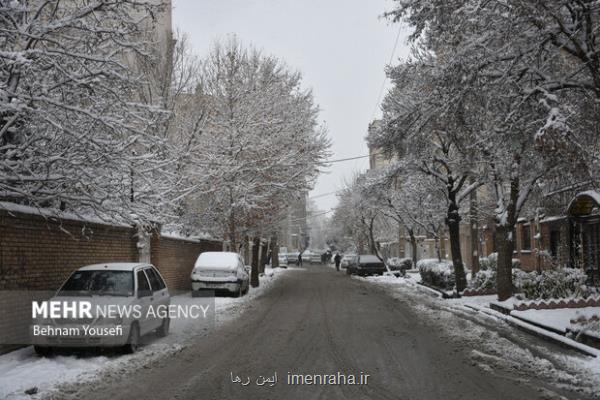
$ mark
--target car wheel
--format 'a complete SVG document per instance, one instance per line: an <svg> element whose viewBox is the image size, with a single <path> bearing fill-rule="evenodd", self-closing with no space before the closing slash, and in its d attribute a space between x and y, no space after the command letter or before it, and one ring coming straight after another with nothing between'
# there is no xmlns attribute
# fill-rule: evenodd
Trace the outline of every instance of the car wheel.
<svg viewBox="0 0 600 400"><path fill-rule="evenodd" d="M140 332L139 327L137 323L133 323L131 326L129 337L123 349L125 353L130 354L134 353L138 350L140 339Z"/></svg>
<svg viewBox="0 0 600 400"><path fill-rule="evenodd" d="M38 346L34 345L34 350L37 355L43 357L47 357L51 355L52 355L53 350L52 347Z"/></svg>
<svg viewBox="0 0 600 400"><path fill-rule="evenodd" d="M157 330L157 335L160 337L164 337L168 336L170 325L170 318L164 318L162 324Z"/></svg>

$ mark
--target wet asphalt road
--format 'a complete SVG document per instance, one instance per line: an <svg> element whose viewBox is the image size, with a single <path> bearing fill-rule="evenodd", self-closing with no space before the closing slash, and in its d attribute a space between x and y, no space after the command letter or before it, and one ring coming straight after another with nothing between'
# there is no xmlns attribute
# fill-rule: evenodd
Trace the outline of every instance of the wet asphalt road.
<svg viewBox="0 0 600 400"><path fill-rule="evenodd" d="M107 382L78 388L75 397L89 399L220 399L343 399L488 400L559 399L540 388L543 383L534 378L528 379L508 373L483 372L468 357L469 350L447 340L432 323L419 318L412 308L401 300L395 300L374 286L323 266L312 266L302 270L290 271L276 281L271 289L255 299L251 306L238 318L222 326L207 336L201 337L182 351L151 365ZM291 385L286 382L288 374L338 374L369 374L368 385ZM272 377L277 372L277 385L256 386L258 376ZM232 381L232 374L243 381L252 380L248 386Z"/></svg>

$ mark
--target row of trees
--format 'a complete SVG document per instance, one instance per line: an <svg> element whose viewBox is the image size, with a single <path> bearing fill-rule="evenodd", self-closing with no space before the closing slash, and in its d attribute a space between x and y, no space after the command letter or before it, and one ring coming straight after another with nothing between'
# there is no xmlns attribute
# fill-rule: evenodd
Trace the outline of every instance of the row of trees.
<svg viewBox="0 0 600 400"><path fill-rule="evenodd" d="M56 0L42 1L0 0L0 200L142 225L159 222L171 230L192 234L202 231L227 240L236 248L249 237L270 234L288 203L310 188L330 147L324 128L317 121L319 111L310 91L301 88L302 77L279 60L243 45L235 38L214 45L206 59L197 58L190 49L185 35L178 34L175 40L166 32L162 16L172 11L158 0Z"/></svg>
<svg viewBox="0 0 600 400"><path fill-rule="evenodd" d="M329 141L324 128L317 121L319 109L315 106L312 93L301 88L301 75L288 69L283 63L252 48L244 48L237 39L233 38L224 44L215 44L208 58L202 64L195 89L187 94L193 103L202 105L191 109L204 112L202 119L197 120L198 114L182 115L184 122L189 116L194 123L198 122L201 127L197 132L183 132L188 148L181 151L189 155L183 170L194 188L180 208L179 224L192 231L211 229L212 233L229 241L231 248L239 250L252 239L256 250L259 237L269 237L274 261L277 257L277 231L290 206L311 188L322 164L328 156ZM253 259L253 283L258 283L256 255Z"/></svg>
<svg viewBox="0 0 600 400"><path fill-rule="evenodd" d="M565 182L595 181L598 165L598 100L600 92L600 57L597 31L600 26L600 5L596 2L569 0L494 0L488 1L396 0L396 8L387 15L396 22L405 22L415 30L411 38L413 49L412 56L398 65L387 67L393 86L383 101L383 126L369 134L369 144L398 159L398 164L384 172L400 187L400 193L416 189L416 194L403 193L400 202L419 205L430 215L440 215L435 203L418 200L424 194L438 198L445 209L443 220L449 233L450 247L459 290L464 289L466 282L460 249L459 226L465 213L478 211L480 219L488 215L495 223L498 257L498 294L502 301L512 294L511 259L515 245L514 228L518 220L527 210L533 195ZM399 220L416 218L422 228L427 224L426 219L404 210ZM477 193L484 193L477 210L467 210ZM393 185L387 184L387 190L395 191Z"/></svg>

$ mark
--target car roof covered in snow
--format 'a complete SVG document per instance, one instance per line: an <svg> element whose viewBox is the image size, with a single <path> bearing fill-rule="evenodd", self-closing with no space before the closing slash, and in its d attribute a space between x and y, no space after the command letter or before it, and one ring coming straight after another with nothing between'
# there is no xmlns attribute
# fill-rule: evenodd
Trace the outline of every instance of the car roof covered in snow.
<svg viewBox="0 0 600 400"><path fill-rule="evenodd" d="M198 258L195 264L195 268L198 267L214 269L230 269L238 267L239 258L239 254L232 252L203 252Z"/></svg>
<svg viewBox="0 0 600 400"><path fill-rule="evenodd" d="M148 264L136 262L138 263L125 262L120 263L102 263L85 266L78 269L79 271L100 270L128 271L133 271L136 267L140 266L144 266Z"/></svg>

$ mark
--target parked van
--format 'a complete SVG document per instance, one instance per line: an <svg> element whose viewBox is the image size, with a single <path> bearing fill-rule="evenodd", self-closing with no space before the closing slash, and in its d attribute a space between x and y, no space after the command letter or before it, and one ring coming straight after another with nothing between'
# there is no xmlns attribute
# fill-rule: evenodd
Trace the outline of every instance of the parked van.
<svg viewBox="0 0 600 400"><path fill-rule="evenodd" d="M212 292L224 291L236 296L242 296L249 291L249 275L242 258L238 253L230 252L204 252L198 258L191 274L192 290L192 297L199 297L203 292L214 291Z"/></svg>

